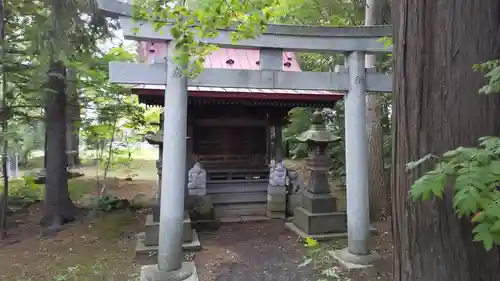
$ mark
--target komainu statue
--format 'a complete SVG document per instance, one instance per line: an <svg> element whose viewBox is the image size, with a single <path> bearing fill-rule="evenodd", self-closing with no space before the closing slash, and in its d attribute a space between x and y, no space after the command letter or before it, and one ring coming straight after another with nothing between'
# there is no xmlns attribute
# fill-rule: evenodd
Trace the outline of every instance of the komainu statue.
<svg viewBox="0 0 500 281"><path fill-rule="evenodd" d="M188 190L188 195L197 196L205 196L206 194L206 184L207 178L206 171L204 170L199 162L196 162L192 168L188 171L188 182L187 186Z"/></svg>
<svg viewBox="0 0 500 281"><path fill-rule="evenodd" d="M281 161L271 167L270 171L269 180L269 184L273 186L285 186L286 184L287 173L286 168L283 162Z"/></svg>

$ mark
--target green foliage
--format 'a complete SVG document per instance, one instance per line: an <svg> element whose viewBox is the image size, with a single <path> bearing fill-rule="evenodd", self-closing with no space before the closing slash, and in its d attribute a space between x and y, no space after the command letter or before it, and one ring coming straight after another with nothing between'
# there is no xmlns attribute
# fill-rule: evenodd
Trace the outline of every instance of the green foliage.
<svg viewBox="0 0 500 281"><path fill-rule="evenodd" d="M224 0L193 1L166 4L162 1L148 0L146 1L134 1L134 19L150 21L154 26L158 30L170 23L172 27L170 33L174 39L175 60L177 64L187 66L186 75L195 76L202 70L205 57L216 48L212 45L202 43L200 39L217 37L220 29L232 28L231 36L234 41L254 37L264 31L266 23L276 21L290 8L285 1L271 0L244 1L236 0ZM141 28L137 25L136 31Z"/></svg>
<svg viewBox="0 0 500 281"><path fill-rule="evenodd" d="M10 205L17 208L21 208L35 202L39 201L43 196L43 186L35 184L35 178L28 175L22 179L9 181L9 201Z"/></svg>
<svg viewBox="0 0 500 281"><path fill-rule="evenodd" d="M447 184L452 184L454 188L453 207L459 217L475 215L472 220L476 225L473 231L475 235L474 240L483 242L484 246L487 250L491 249L494 243L500 245L500 137L481 137L479 148L469 148L461 147L445 153L440 157L429 155L407 165L408 169L414 169L431 160L439 159L434 169L426 173L411 186L411 195L414 200L427 200L433 197L443 198Z"/></svg>
<svg viewBox="0 0 500 281"><path fill-rule="evenodd" d="M478 91L483 94L500 93L500 60L493 60L482 64L475 65L474 68L479 71L486 73L485 75L489 82Z"/></svg>
<svg viewBox="0 0 500 281"><path fill-rule="evenodd" d="M121 209L121 202L123 202L119 199L118 198L107 195L105 196L103 196L98 199L98 209L103 211L108 212L113 211L111 210Z"/></svg>
<svg viewBox="0 0 500 281"><path fill-rule="evenodd" d="M43 200L44 196L44 185L39 184L35 184L36 174L28 171L22 179L15 179L9 181L9 207L16 209L24 207L36 202ZM88 191L88 185L78 180L69 180L69 189L70 195L74 200L79 198Z"/></svg>
<svg viewBox="0 0 500 281"><path fill-rule="evenodd" d="M291 154L292 158L302 158L307 156L307 147L305 144L297 142L296 137L310 128L311 122L310 120L313 112L311 109L303 108L293 108L289 113L289 118L290 122L283 130L283 138L285 142L289 142Z"/></svg>

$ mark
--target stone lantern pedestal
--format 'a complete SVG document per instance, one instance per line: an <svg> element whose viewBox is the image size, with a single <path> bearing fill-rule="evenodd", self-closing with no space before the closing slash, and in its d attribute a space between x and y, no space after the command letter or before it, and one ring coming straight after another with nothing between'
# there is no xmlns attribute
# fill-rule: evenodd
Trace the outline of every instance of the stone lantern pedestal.
<svg viewBox="0 0 500 281"><path fill-rule="evenodd" d="M306 189L302 193L300 206L295 209L293 223L287 223L288 227L302 237L310 237L317 240L326 240L337 237L346 235L347 227L346 225L347 217L345 212L339 212L337 205L336 199L331 193L328 178L328 171L330 166L331 160L328 156L326 150L329 143L339 140L341 138L326 130L322 116L319 112L315 112L313 115L311 128L296 139L308 145L308 154L307 165L309 172L309 179L306 185Z"/></svg>

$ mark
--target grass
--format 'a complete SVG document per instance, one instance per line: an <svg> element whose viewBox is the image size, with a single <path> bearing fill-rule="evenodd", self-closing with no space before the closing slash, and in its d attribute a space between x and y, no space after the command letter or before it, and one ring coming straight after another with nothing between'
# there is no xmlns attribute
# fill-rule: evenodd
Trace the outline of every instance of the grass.
<svg viewBox="0 0 500 281"><path fill-rule="evenodd" d="M42 199L44 194L44 185L40 185L32 183L28 183L23 179L14 179L9 181L9 196L22 196L29 197L35 199ZM85 194L89 192L89 187L88 183L84 180L80 179L69 179L68 182L68 187L70 194L71 198L78 199ZM3 183L0 183L0 186L3 186Z"/></svg>
<svg viewBox="0 0 500 281"><path fill-rule="evenodd" d="M158 158L158 149L153 147L148 147L140 149L134 149L132 153L132 161L128 162L118 161L124 163L114 163L113 167L109 171L108 177L124 178L129 177L142 180L153 180L157 179L156 162ZM83 173L88 177L95 177L98 175L102 176L104 169L103 165L97 165L95 158L95 151L81 151L80 155L81 157L82 165L74 170ZM21 169L21 176L32 171L37 171L43 168L44 160L43 155L43 151L37 151L32 154L33 156L27 165Z"/></svg>

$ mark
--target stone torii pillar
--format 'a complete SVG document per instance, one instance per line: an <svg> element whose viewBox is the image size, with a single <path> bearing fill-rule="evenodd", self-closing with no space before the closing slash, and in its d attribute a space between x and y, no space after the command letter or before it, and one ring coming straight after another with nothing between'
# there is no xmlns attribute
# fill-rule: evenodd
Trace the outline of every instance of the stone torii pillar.
<svg viewBox="0 0 500 281"><path fill-rule="evenodd" d="M187 109L188 102L187 79L183 72L186 66L179 66L174 62L172 46L170 42L168 50L167 59L165 100L164 104L165 108L163 122L163 141L164 147L162 156L161 189L161 208L159 230L158 263L154 266L143 266L141 274L141 281L166 281L197 280L193 263L183 262L183 252L182 248L183 236L184 205L186 181L186 153Z"/></svg>
<svg viewBox="0 0 500 281"><path fill-rule="evenodd" d="M346 168L347 213L348 247L334 252L334 257L336 258L348 268L358 267L362 267L370 264L380 258L377 253L370 251L368 243L370 236L369 203L368 168L368 140L366 128L366 79L365 58L363 52L351 52L348 56L349 90L345 98L345 130Z"/></svg>

